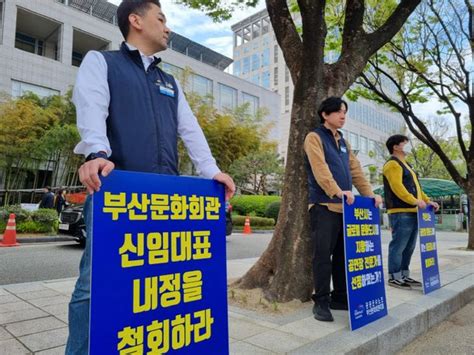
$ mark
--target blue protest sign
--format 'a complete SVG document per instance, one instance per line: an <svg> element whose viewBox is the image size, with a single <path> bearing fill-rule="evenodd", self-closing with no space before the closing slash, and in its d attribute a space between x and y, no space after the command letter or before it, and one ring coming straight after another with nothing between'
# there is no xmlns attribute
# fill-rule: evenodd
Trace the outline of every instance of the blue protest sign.
<svg viewBox="0 0 474 355"><path fill-rule="evenodd" d="M418 208L418 223L420 246L421 265L423 282L423 291L425 295L441 287L438 263L436 235L435 225L436 221L433 206L428 206L427 208L423 209Z"/></svg>
<svg viewBox="0 0 474 355"><path fill-rule="evenodd" d="M344 226L344 238L346 281L348 297L350 327L352 331L387 315L387 309L383 271L380 228L380 220L379 209L374 206L374 199L365 197L357 196L353 204L349 206L345 200L343 204Z"/></svg>
<svg viewBox="0 0 474 355"><path fill-rule="evenodd" d="M93 225L90 329L90 354L205 353L228 354L227 298L224 187L215 181L196 178L116 171L108 177L102 180L101 190L93 195Z"/></svg>

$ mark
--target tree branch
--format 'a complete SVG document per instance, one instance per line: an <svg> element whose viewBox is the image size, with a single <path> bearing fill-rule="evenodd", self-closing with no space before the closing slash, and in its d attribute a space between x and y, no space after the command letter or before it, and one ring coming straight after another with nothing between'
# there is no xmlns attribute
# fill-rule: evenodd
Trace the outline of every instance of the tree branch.
<svg viewBox="0 0 474 355"><path fill-rule="evenodd" d="M359 38L361 34L365 36L365 32L363 28L363 21L365 10L365 5L363 0L347 0L345 15L345 19L342 38L342 53L345 53L349 49L353 47L354 43L357 43Z"/></svg>
<svg viewBox="0 0 474 355"><path fill-rule="evenodd" d="M388 78L398 89L401 99L399 104L393 99L385 94L375 85L374 85L364 72L361 76L363 80L362 85L370 90L380 97L381 100L398 110L405 120L411 132L421 141L433 150L440 158L453 179L459 186L466 187L467 185L467 179L463 178L457 169L438 143L433 137L425 125L414 113L410 102L408 98L399 83L394 78L381 68L374 63L370 62L371 66L377 70L377 72L382 74Z"/></svg>
<svg viewBox="0 0 474 355"><path fill-rule="evenodd" d="M288 8L286 0L266 0L266 5L276 38L279 45L282 50L283 54L293 80L293 82L297 82L300 72L302 64L303 48L302 42Z"/></svg>

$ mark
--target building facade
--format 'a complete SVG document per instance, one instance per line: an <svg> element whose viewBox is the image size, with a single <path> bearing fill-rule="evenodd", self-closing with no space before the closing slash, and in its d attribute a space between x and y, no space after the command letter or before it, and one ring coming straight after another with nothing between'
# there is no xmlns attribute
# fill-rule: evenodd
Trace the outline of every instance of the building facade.
<svg viewBox="0 0 474 355"><path fill-rule="evenodd" d="M286 158L290 123L290 118L294 88L288 68L285 63L282 52L276 40L266 8L232 26L234 34L233 71L235 75L280 94L281 106L279 153ZM385 150L384 144L389 135L396 133L401 133L405 131L405 124L401 116L392 112L385 107L364 99L360 99L356 102L348 101L349 108L348 113L348 120L344 128L343 132L354 150L358 152L358 156L364 169L368 172L371 165L380 168L384 161L383 156Z"/></svg>
<svg viewBox="0 0 474 355"><path fill-rule="evenodd" d="M103 0L0 0L0 88L0 92L7 96L16 97L30 91L42 97L57 94L63 94L74 85L78 68L83 58L89 50L117 50L123 40L117 24L116 14L117 6ZM233 60L173 32L170 37L169 49L159 54L162 59L163 70L175 73L188 66L192 71L187 88L202 95L211 95L218 109L232 109L247 102L251 112L255 112L260 108L266 108L268 114L265 119L269 122L275 122L270 138L276 141L280 140L277 122L280 112L280 100L277 94L263 87L224 72Z"/></svg>

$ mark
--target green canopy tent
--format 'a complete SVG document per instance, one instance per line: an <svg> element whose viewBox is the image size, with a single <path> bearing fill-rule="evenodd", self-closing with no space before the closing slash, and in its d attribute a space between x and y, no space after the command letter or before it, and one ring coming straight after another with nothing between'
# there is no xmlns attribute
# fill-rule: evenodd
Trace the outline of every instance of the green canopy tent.
<svg viewBox="0 0 474 355"><path fill-rule="evenodd" d="M429 178L420 178L419 180L423 191L424 191L427 196L434 200L441 198L453 196L461 196L464 192L457 184L452 181L448 180ZM374 189L374 193L378 194L383 196L383 186L380 186ZM442 216L444 210L443 201L442 199L441 202L440 211ZM462 211L462 206L460 206L460 210Z"/></svg>
<svg viewBox="0 0 474 355"><path fill-rule="evenodd" d="M442 197L447 197L455 195L462 195L464 192L457 184L452 181L448 180L429 178L421 178L419 179L422 189L426 195L434 199ZM379 186L373 191L377 194L383 195L383 186Z"/></svg>

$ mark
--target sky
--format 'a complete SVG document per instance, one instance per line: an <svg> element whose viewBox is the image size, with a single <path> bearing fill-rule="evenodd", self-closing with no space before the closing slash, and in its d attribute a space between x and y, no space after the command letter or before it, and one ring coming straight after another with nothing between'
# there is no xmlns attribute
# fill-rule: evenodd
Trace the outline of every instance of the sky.
<svg viewBox="0 0 474 355"><path fill-rule="evenodd" d="M186 6L177 4L171 0L161 0L162 9L167 18L167 23L171 30L231 58L233 54L233 33L231 29L232 25L253 14L265 8L265 2L261 0L255 8L237 9L230 20L220 23L216 23L202 12L197 10L190 9ZM117 5L122 1L120 0L107 0L110 2Z"/></svg>

